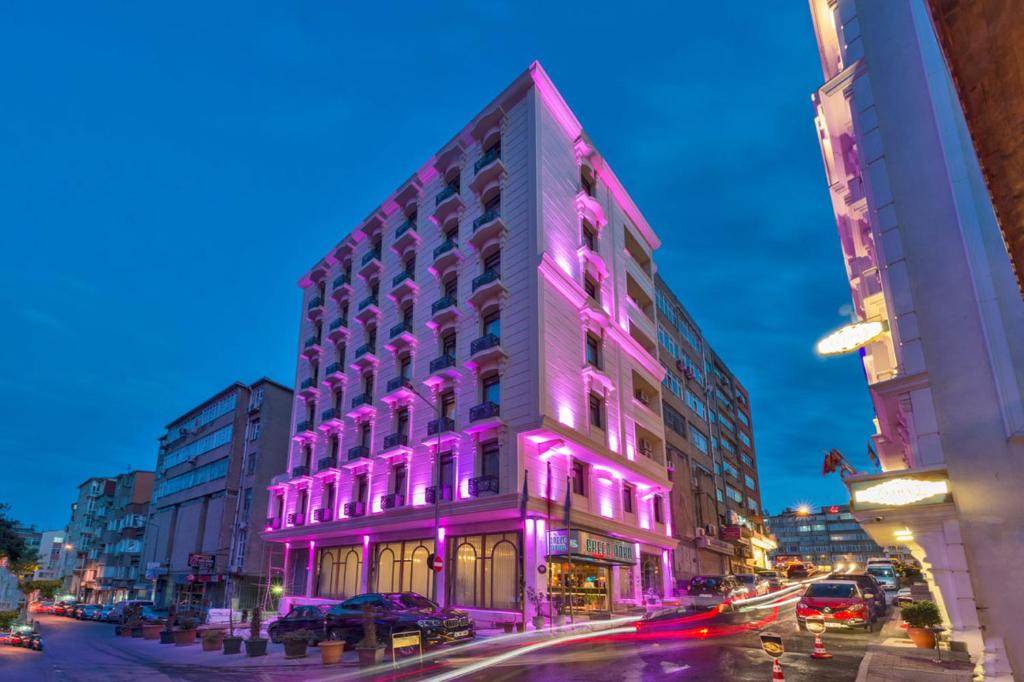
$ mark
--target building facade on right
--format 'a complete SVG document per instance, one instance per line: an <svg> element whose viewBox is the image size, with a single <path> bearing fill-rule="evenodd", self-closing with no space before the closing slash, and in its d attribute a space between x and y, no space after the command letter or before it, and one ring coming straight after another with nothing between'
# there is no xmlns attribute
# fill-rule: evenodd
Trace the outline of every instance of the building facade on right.
<svg viewBox="0 0 1024 682"><path fill-rule="evenodd" d="M851 513L848 505L833 505L816 510L802 509L785 509L782 513L765 518L765 525L776 537L778 543L777 556L796 557L819 566L832 566L839 571L841 565L856 564L863 568L868 559L875 557L896 556L898 552L891 554L878 545L864 530Z"/></svg>
<svg viewBox="0 0 1024 682"><path fill-rule="evenodd" d="M873 440L883 473L848 476L853 515L879 545L904 544L921 563L955 641L963 642L988 679L1012 680L1012 670L1024 671L1024 592L1006 588L1013 567L1024 562L1024 530L1022 526L1024 473L1019 463L1024 455L1024 308L958 100L924 0L869 2L862 0L810 0L825 82L813 96L818 133L848 278L860 332L874 323L874 333L848 345L860 351L876 416Z"/></svg>

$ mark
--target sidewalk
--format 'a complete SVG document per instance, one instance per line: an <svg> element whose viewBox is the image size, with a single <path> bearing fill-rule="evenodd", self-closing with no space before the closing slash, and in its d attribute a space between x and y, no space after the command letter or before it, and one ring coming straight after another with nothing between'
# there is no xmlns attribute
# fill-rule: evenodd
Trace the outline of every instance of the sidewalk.
<svg viewBox="0 0 1024 682"><path fill-rule="evenodd" d="M894 609L894 615L885 624L881 632L882 638L879 643L870 644L860 666L855 682L968 682L972 680L974 667L965 653L941 650L941 661L937 661L938 651L918 648L908 638L902 628L898 609Z"/></svg>

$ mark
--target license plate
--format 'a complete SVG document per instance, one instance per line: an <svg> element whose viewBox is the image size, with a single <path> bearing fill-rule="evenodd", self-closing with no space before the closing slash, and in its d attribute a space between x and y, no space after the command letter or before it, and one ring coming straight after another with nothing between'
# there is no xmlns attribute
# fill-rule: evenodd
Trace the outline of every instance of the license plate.
<svg viewBox="0 0 1024 682"><path fill-rule="evenodd" d="M847 626L843 622L839 621L825 621L825 627L831 627L844 628Z"/></svg>
<svg viewBox="0 0 1024 682"><path fill-rule="evenodd" d="M469 630L462 630L454 632L450 636L457 639L460 638L464 638L469 636Z"/></svg>

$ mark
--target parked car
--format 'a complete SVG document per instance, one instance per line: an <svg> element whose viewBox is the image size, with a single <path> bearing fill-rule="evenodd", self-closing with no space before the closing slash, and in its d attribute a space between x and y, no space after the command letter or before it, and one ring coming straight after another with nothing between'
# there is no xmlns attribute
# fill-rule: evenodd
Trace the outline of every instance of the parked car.
<svg viewBox="0 0 1024 682"><path fill-rule="evenodd" d="M767 580L756 574L734 574L737 581L748 588L748 596L759 596L768 594L769 590L769 585Z"/></svg>
<svg viewBox="0 0 1024 682"><path fill-rule="evenodd" d="M54 602L50 601L40 601L33 604L32 609L33 612L42 614L53 613Z"/></svg>
<svg viewBox="0 0 1024 682"><path fill-rule="evenodd" d="M862 628L869 632L873 631L876 618L872 606L872 601L865 596L856 582L848 580L822 580L808 585L796 608L798 626L800 630L806 630L806 620L810 618L821 619L829 627Z"/></svg>
<svg viewBox="0 0 1024 682"><path fill-rule="evenodd" d="M787 579L792 580L807 579L811 573L809 569L804 563L792 563L787 566L786 573Z"/></svg>
<svg viewBox="0 0 1024 682"><path fill-rule="evenodd" d="M165 622L168 618L170 614L168 609L158 609L152 606L144 605L142 608L142 613L141 615L143 623L150 624L156 624ZM175 620L179 620L177 617Z"/></svg>
<svg viewBox="0 0 1024 682"><path fill-rule="evenodd" d="M691 578L687 591L695 606L714 606L748 596L750 589L742 584L732 575L699 575Z"/></svg>
<svg viewBox="0 0 1024 682"><path fill-rule="evenodd" d="M443 607L415 592L373 593L359 595L330 608L325 615L325 630L327 638L334 640L343 640L352 645L362 638L363 605L370 605L374 612L379 641L386 643L390 641L391 634L419 630L424 646L470 640L475 637L475 624L466 612Z"/></svg>
<svg viewBox="0 0 1024 682"><path fill-rule="evenodd" d="M898 577L891 563L879 563L869 563L866 568L866 573L873 575L886 591L897 591L900 586Z"/></svg>
<svg viewBox="0 0 1024 682"><path fill-rule="evenodd" d="M97 615L102 607L98 604L87 604L89 605L84 605L79 608L76 613L76 617L83 620L95 620Z"/></svg>
<svg viewBox="0 0 1024 682"><path fill-rule="evenodd" d="M885 593L878 581L872 575L865 573L844 573L838 574L834 573L829 576L829 580L848 580L857 583L862 593L872 601L874 611L876 618L880 618L884 616L887 609L887 605Z"/></svg>
<svg viewBox="0 0 1024 682"><path fill-rule="evenodd" d="M147 606L151 607L154 605L152 601L146 600L126 600L114 604L108 616L108 620L115 623L123 624L125 619L124 611L126 607L132 605Z"/></svg>
<svg viewBox="0 0 1024 682"><path fill-rule="evenodd" d="M271 641L280 644L282 635L286 633L304 629L317 633L317 638L309 644L316 644L326 637L325 624L325 616L331 605L296 605L291 608L287 614L270 623L268 627L268 635Z"/></svg>
<svg viewBox="0 0 1024 682"><path fill-rule="evenodd" d="M58 602L54 605L53 614L61 616L69 616L73 615L74 608L77 606L77 602L66 601L68 602Z"/></svg>
<svg viewBox="0 0 1024 682"><path fill-rule="evenodd" d="M915 601L912 595L911 590L909 587L899 589L893 599L893 602L896 606L901 608L906 605Z"/></svg>
<svg viewBox="0 0 1024 682"><path fill-rule="evenodd" d="M780 572L773 570L759 570L756 574L768 582L768 588L770 592L776 591L785 586L785 580Z"/></svg>

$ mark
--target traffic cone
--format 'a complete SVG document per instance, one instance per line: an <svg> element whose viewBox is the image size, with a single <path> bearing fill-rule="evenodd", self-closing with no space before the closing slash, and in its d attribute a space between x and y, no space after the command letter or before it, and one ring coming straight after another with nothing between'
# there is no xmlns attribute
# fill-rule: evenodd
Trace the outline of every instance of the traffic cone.
<svg viewBox="0 0 1024 682"><path fill-rule="evenodd" d="M815 633L814 649L810 655L811 658L820 659L829 659L833 657L832 654L828 653L825 649L819 633Z"/></svg>
<svg viewBox="0 0 1024 682"><path fill-rule="evenodd" d="M782 668L780 662L778 658L773 658L773 674L772 678L773 682L784 682L784 677Z"/></svg>

